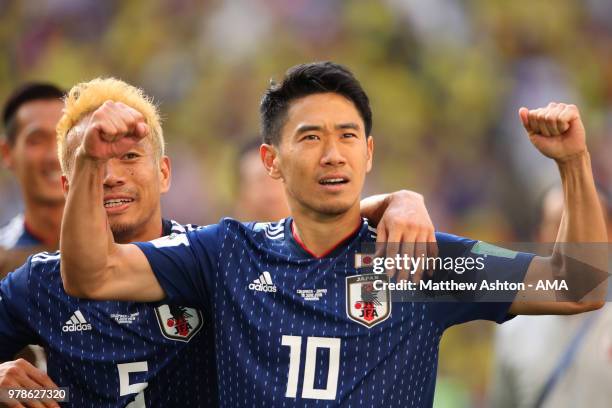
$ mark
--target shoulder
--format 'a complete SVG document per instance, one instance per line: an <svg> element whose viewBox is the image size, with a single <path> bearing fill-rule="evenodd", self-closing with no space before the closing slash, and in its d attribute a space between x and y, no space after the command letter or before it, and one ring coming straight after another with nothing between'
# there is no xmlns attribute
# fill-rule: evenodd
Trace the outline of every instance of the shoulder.
<svg viewBox="0 0 612 408"><path fill-rule="evenodd" d="M174 220L169 220L170 224L170 232L175 234L184 233L197 230L197 229L202 228L201 227L195 224L182 224Z"/></svg>
<svg viewBox="0 0 612 408"><path fill-rule="evenodd" d="M42 252L32 255L29 259L29 266L30 274L39 277L52 275L59 271L60 261L60 254L59 250L54 252Z"/></svg>
<svg viewBox="0 0 612 408"><path fill-rule="evenodd" d="M23 214L19 214L14 217L7 223L4 226L0 227L0 246L7 248L11 248L15 246L19 239L24 233L24 219Z"/></svg>
<svg viewBox="0 0 612 408"><path fill-rule="evenodd" d="M217 225L217 231L225 237L228 237L236 239L247 238L270 240L274 241L279 240L283 240L285 237L285 223L287 219L283 219L273 222L260 222L254 221L244 222L231 218L228 217L221 219Z"/></svg>
<svg viewBox="0 0 612 408"><path fill-rule="evenodd" d="M444 232L436 232L435 235L438 243L447 244L462 244L468 246L474 245L477 241L475 240Z"/></svg>

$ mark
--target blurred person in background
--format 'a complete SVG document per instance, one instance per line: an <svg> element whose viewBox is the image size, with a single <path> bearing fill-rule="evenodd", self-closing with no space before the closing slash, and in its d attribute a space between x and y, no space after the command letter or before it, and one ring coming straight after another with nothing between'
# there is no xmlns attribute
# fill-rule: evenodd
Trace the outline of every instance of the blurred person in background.
<svg viewBox="0 0 612 408"><path fill-rule="evenodd" d="M4 277L7 273L23 263L28 255L43 249L54 249L58 247L61 220L64 203L64 199L61 187L61 173L58 159L55 127L62 113L63 103L61 99L64 93L58 86L48 83L32 82L24 84L13 91L3 107L2 118L5 132L0 144L1 153L4 166L13 172L21 190L24 210L0 229L0 279ZM45 361L43 350L37 346L29 346L18 355L44 369Z"/></svg>
<svg viewBox="0 0 612 408"><path fill-rule="evenodd" d="M242 221L259 220L265 222L278 220L289 216L289 210L282 182L269 177L261 161L260 154L261 138L254 138L242 146L238 154L237 163L238 178L237 183L237 198L235 210L236 217Z"/></svg>
<svg viewBox="0 0 612 408"><path fill-rule="evenodd" d="M60 226L64 203L64 198L61 189L61 174L57 151L55 127L62 113L62 101L63 91L53 84L33 82L24 84L13 92L4 105L2 116L5 131L0 146L4 166L12 171L21 189L24 211L16 216L0 229L0 278L23 262L28 255L43 248L54 249L58 247ZM7 252L10 248L16 251Z"/></svg>
<svg viewBox="0 0 612 408"><path fill-rule="evenodd" d="M497 408L585 407L604 408L612 405L612 358L612 305L608 302L602 309L584 314L571 316L520 316L497 329L494 372L491 394L491 406ZM548 190L542 201L540 221L535 237L538 242L549 244L555 241L564 209L562 188L555 187ZM608 237L612 232L609 206L607 206ZM607 204L602 196L602 207Z"/></svg>

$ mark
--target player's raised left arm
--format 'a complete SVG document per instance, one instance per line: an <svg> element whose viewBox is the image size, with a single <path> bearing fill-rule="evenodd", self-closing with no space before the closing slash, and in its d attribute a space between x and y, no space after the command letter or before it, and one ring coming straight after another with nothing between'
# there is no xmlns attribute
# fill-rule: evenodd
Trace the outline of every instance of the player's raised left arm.
<svg viewBox="0 0 612 408"><path fill-rule="evenodd" d="M586 144L585 130L578 109L575 105L550 103L547 107L533 110L521 107L519 115L531 141L540 152L557 163L563 187L564 197L564 212L552 256L547 258L535 257L528 269L525 279L525 285L535 287L539 281L548 279L565 280L569 288L566 294L549 301L539 300L532 290L520 291L510 309L510 314L574 314L601 308L605 301L606 290L607 246L607 234L603 213L595 186L589 155ZM557 291L557 296L563 292Z"/></svg>

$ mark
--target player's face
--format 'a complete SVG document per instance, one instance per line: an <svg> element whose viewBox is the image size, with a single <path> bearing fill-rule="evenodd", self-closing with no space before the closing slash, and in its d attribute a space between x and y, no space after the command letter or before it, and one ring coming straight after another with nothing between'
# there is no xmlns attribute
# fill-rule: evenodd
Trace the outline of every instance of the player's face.
<svg viewBox="0 0 612 408"><path fill-rule="evenodd" d="M373 146L372 138L366 136L362 119L352 101L338 94L332 93L324 93L307 96L294 101L288 109L287 118L282 130L281 141L271 175L280 177L284 182L291 210L304 210L327 216L339 215L358 205L366 173L371 169Z"/></svg>
<svg viewBox="0 0 612 408"><path fill-rule="evenodd" d="M155 153L149 136L120 158L114 158L106 162L104 180L104 205L114 237L117 242L129 242L146 231L153 221L161 219L161 210L160 201L161 195L169 189L170 183L170 165L169 158L164 156L158 161L155 157ZM81 142L86 124L89 119L89 115L74 126L78 131L71 131L66 142L72 147L76 147ZM67 149L73 152L74 148Z"/></svg>
<svg viewBox="0 0 612 408"><path fill-rule="evenodd" d="M47 99L49 100L33 100L22 105L18 110L15 117L17 128L14 146L4 146L3 152L5 163L15 174L27 201L45 205L61 205L64 200L61 184L61 171L57 155L56 133L55 128L62 114L63 103L59 100Z"/></svg>

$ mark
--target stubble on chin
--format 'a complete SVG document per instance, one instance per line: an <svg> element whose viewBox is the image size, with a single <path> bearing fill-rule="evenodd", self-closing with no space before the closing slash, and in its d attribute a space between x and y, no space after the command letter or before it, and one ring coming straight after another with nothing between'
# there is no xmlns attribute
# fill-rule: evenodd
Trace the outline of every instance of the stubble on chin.
<svg viewBox="0 0 612 408"><path fill-rule="evenodd" d="M121 223L115 223L111 222L110 226L115 242L127 243L132 241L131 237L133 237L138 228L135 224Z"/></svg>

